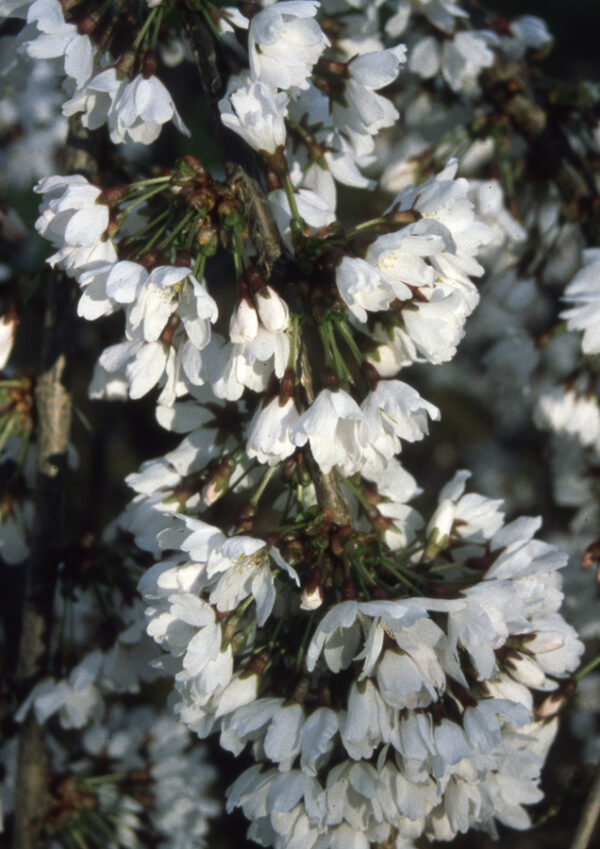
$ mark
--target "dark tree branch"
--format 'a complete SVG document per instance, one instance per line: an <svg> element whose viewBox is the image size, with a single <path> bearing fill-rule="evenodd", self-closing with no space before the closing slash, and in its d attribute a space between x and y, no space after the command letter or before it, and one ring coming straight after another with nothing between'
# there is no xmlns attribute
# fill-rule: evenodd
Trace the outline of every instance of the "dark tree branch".
<svg viewBox="0 0 600 849"><path fill-rule="evenodd" d="M578 827L571 845L571 849L586 849L590 844L600 817L600 765L597 770L593 784L583 809Z"/></svg>
<svg viewBox="0 0 600 849"><path fill-rule="evenodd" d="M61 273L49 272L40 373L36 383L37 441L37 457L35 503L35 516L30 557L27 566L26 586L17 663L15 690L19 697L26 695L36 683L48 673L51 654L52 622L57 573L63 549L64 498L71 416L71 398L67 383L68 348L74 311L73 288L71 280ZM47 755L44 729L31 710L21 726L15 796L13 849L37 849L47 809ZM77 119L71 119L64 164L66 173L82 172L89 176L94 176L95 166L90 151L88 134Z"/></svg>

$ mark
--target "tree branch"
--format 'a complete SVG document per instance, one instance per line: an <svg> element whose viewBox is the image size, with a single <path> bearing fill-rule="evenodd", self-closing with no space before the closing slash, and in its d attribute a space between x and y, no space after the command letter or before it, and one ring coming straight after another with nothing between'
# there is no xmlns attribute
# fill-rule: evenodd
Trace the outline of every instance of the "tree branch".
<svg viewBox="0 0 600 849"><path fill-rule="evenodd" d="M571 845L571 849L587 849L593 836L600 814L600 766L599 764L592 787L583 809L580 821Z"/></svg>
<svg viewBox="0 0 600 849"><path fill-rule="evenodd" d="M40 372L35 389L37 420L37 456L34 524L30 557L27 566L26 585L17 662L15 689L19 697L26 695L39 680L48 674L51 654L52 619L58 567L62 555L64 516L64 492L71 418L71 397L66 382L69 339L74 312L72 282L63 273L49 272ZM48 803L46 782L47 776L47 757L44 726L37 721L31 710L21 726L15 796L13 849L37 849ZM66 173L82 171L93 177L94 161L90 153L87 133L77 119L71 119L64 164Z"/></svg>

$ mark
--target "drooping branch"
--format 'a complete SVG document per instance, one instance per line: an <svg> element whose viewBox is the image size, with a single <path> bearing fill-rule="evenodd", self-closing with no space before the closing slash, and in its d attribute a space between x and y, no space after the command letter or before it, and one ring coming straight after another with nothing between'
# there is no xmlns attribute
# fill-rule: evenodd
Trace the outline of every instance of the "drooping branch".
<svg viewBox="0 0 600 849"><path fill-rule="evenodd" d="M258 263L269 281L276 262L283 254L281 242L271 209L260 179L260 170L255 156L244 142L221 122L218 102L225 93L224 75L221 70L222 60L213 34L198 11L187 8L184 12L185 25L199 73L203 90L210 109L214 134L220 148L224 153L226 173L243 206L250 236L259 257ZM312 476L320 506L331 511L334 521L340 525L350 523L349 509L338 488L334 473L324 474L310 457ZM310 405L314 399L310 367L304 345L300 359L300 380Z"/></svg>

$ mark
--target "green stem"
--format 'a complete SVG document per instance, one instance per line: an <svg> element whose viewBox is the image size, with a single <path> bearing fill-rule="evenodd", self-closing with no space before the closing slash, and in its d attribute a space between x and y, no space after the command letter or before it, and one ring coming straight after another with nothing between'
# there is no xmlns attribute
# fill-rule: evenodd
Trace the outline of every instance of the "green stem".
<svg viewBox="0 0 600 849"><path fill-rule="evenodd" d="M422 590L392 565L386 557L381 557L381 563L384 569L394 575L397 579L408 587L411 591L417 595L422 595Z"/></svg>
<svg viewBox="0 0 600 849"><path fill-rule="evenodd" d="M304 223L299 213L293 187L288 173L286 173L283 178L283 184L293 221L297 222L302 225Z"/></svg>
<svg viewBox="0 0 600 849"><path fill-rule="evenodd" d="M310 161L314 162L320 166L323 170L329 170L325 157L317 152L320 146L316 140L297 120L290 116L286 116L286 123L302 140L308 149L309 157Z"/></svg>
<svg viewBox="0 0 600 849"><path fill-rule="evenodd" d="M222 42L222 34L216 26L208 10L203 4L200 9L213 35L214 35L218 42ZM224 17L221 13L219 17ZM226 17L227 22L230 23L227 19Z"/></svg>
<svg viewBox="0 0 600 849"><path fill-rule="evenodd" d="M147 200L160 192L164 191L164 185L159 185L144 193L138 197L121 212L119 218L118 227L120 227L129 214L135 209Z"/></svg>
<svg viewBox="0 0 600 849"><path fill-rule="evenodd" d="M147 186L162 183L168 182L172 179L172 175L163 175L158 177L146 179L129 184L129 188L136 190L139 188L143 188Z"/></svg>
<svg viewBox="0 0 600 849"><path fill-rule="evenodd" d="M90 824L94 824L95 830L103 833L106 839L112 841L115 835L109 826L96 810L92 810L87 813L90 820Z"/></svg>
<svg viewBox="0 0 600 849"><path fill-rule="evenodd" d="M289 601L288 603L286 613L279 618L273 632L268 644L269 649L272 651L275 645L280 632L284 622L284 620L288 618L289 608Z"/></svg>
<svg viewBox="0 0 600 849"><path fill-rule="evenodd" d="M255 492L250 499L249 503L255 506L257 505L269 482L272 477L277 470L277 466L273 466L268 468L264 475L262 480L258 486Z"/></svg>
<svg viewBox="0 0 600 849"><path fill-rule="evenodd" d="M328 337L331 350L333 354L335 369L339 380L350 383L354 383L352 376L340 352L335 339L335 334L333 326L330 322L326 322L326 332Z"/></svg>
<svg viewBox="0 0 600 849"><path fill-rule="evenodd" d="M258 619L254 618L244 627L243 631L237 632L242 638L243 636L244 643L252 630L256 628L257 624L257 620ZM253 596L249 597L254 600Z"/></svg>
<svg viewBox="0 0 600 849"><path fill-rule="evenodd" d="M133 49L134 51L138 49L142 43L146 36L154 19L157 15L159 7L153 8L139 31L137 36L133 44Z"/></svg>
<svg viewBox="0 0 600 849"><path fill-rule="evenodd" d="M259 465L259 462L255 460L249 464L245 471L241 474L239 478L234 481L233 478L230 482L230 489L234 489L236 487Z"/></svg>
<svg viewBox="0 0 600 849"><path fill-rule="evenodd" d="M451 569L464 568L465 566L464 561L455 561L451 562L445 563L430 567L428 570L429 573L436 572L441 572L446 571Z"/></svg>
<svg viewBox="0 0 600 849"><path fill-rule="evenodd" d="M366 512L368 519L372 514L372 506L365 497L360 487L348 478L342 478L343 483L350 489Z"/></svg>
<svg viewBox="0 0 600 849"><path fill-rule="evenodd" d="M197 280L201 280L204 274L204 270L206 262L206 256L203 254L198 254L195 261L193 269L193 275Z"/></svg>
<svg viewBox="0 0 600 849"><path fill-rule="evenodd" d="M149 221L146 225L136 232L135 235L136 240L147 233L149 230L153 230L159 223L163 222L165 218L171 214L172 211L169 207Z"/></svg>
<svg viewBox="0 0 600 849"><path fill-rule="evenodd" d="M341 336L345 342L358 364L361 365L363 361L363 357L346 322L336 322L335 328Z"/></svg>
<svg viewBox="0 0 600 849"><path fill-rule="evenodd" d="M346 231L345 236L347 240L367 230L375 228L388 223L385 218L380 217L365 221Z"/></svg>
<svg viewBox="0 0 600 849"><path fill-rule="evenodd" d="M288 518L289 509L290 510L294 494L292 486L289 486L285 506L282 515L282 519L285 524Z"/></svg>
<svg viewBox="0 0 600 849"><path fill-rule="evenodd" d="M310 613L309 619L304 632L297 655L296 662L296 667L298 671L300 671L309 639L317 612L316 609Z"/></svg>
<svg viewBox="0 0 600 849"><path fill-rule="evenodd" d="M357 570L353 570L353 575L355 575L360 585L361 589L365 596L369 597L370 595L369 588L365 582L364 571L359 564ZM375 581L369 576L369 582L371 586L375 585Z"/></svg>
<svg viewBox="0 0 600 849"><path fill-rule="evenodd" d="M309 148L315 144L315 139L297 120L290 116L287 116L285 120L289 127L297 133L305 144Z"/></svg>
<svg viewBox="0 0 600 849"><path fill-rule="evenodd" d="M158 9L158 14L157 14L151 39L152 49L156 49L162 23L164 15L164 7L162 4L157 7Z"/></svg>
<svg viewBox="0 0 600 849"><path fill-rule="evenodd" d="M572 677L578 682L580 681L588 674L600 664L600 654L578 670Z"/></svg>
<svg viewBox="0 0 600 849"><path fill-rule="evenodd" d="M365 580L373 587L378 583L375 577L371 575L362 562L357 558L351 559L347 555L343 554L343 559L346 566L354 575L358 569L358 573L363 575Z"/></svg>
<svg viewBox="0 0 600 849"><path fill-rule="evenodd" d="M336 373L339 381L342 382L352 383L351 375L335 343L332 343L332 348L334 359Z"/></svg>
<svg viewBox="0 0 600 849"><path fill-rule="evenodd" d="M173 242L176 237L187 225L196 213L195 209L189 209L180 221L175 227L159 244L159 248L163 249Z"/></svg>
<svg viewBox="0 0 600 849"><path fill-rule="evenodd" d="M171 222L172 209L167 210L168 216L163 222L144 244L141 249L137 250L138 255L142 255L149 251L161 237Z"/></svg>
<svg viewBox="0 0 600 849"><path fill-rule="evenodd" d="M16 420L15 416L11 416L8 420L0 437L0 452L1 452L8 438L15 428Z"/></svg>
<svg viewBox="0 0 600 849"><path fill-rule="evenodd" d="M250 265L249 259L248 259L243 241L242 236L239 230L236 227L233 231L234 236L235 248L235 252L238 253L241 260L242 266L245 271Z"/></svg>
<svg viewBox="0 0 600 849"><path fill-rule="evenodd" d="M381 564L385 570L389 572L401 581L407 584L413 591L419 594L423 592L413 584L412 579L422 584L427 584L427 579L415 574L410 571L410 578L405 574L411 570L409 570L395 564L394 561L385 555L381 555Z"/></svg>
<svg viewBox="0 0 600 849"><path fill-rule="evenodd" d="M334 360L330 345L330 341L327 329L327 325L325 322L321 322L318 326L319 333L323 347L325 356L325 363L326 367L334 368Z"/></svg>
<svg viewBox="0 0 600 849"><path fill-rule="evenodd" d="M14 379L0 380L0 389L20 388L24 388L28 383L28 379Z"/></svg>
<svg viewBox="0 0 600 849"><path fill-rule="evenodd" d="M301 319L299 315L292 314L291 321L291 333L290 350L288 362L288 366L296 372L296 368L298 356L298 343L299 327Z"/></svg>
<svg viewBox="0 0 600 849"><path fill-rule="evenodd" d="M76 845L80 849L88 849L88 845L84 838L79 829L71 829L70 833Z"/></svg>

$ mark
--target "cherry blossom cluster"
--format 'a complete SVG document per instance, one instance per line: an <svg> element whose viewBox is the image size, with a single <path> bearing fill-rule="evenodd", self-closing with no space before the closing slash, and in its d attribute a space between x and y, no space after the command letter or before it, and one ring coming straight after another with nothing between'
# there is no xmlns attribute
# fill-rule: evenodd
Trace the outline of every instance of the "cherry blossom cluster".
<svg viewBox="0 0 600 849"><path fill-rule="evenodd" d="M221 745L238 755L249 742L258 764L240 777L229 793L229 808L240 806L253 822L249 834L261 844L337 846L351 837L360 847L388 839L391 829L406 841L423 834L446 841L474 826L494 831L494 819L521 829L530 822L523 806L540 798L539 773L557 724L544 718L555 713L542 699L575 669L583 646L558 612L562 597L557 571L567 559L551 546L533 539L540 520L520 519L505 526L499 501L464 492L467 473L460 473L441 493L438 505L426 528L400 556L379 543L374 551L367 536L315 517L303 533L277 549L250 535L225 536L218 528L182 517L158 537L168 549L177 533L182 553L155 565L139 584L148 604L148 631L176 663L177 715L202 737L219 729ZM310 571L305 588L297 586L303 560L294 571L281 557L298 551L298 541L322 551L319 530L347 563L364 564L355 578L336 576L334 563L323 558ZM389 598L389 581L396 576L403 590ZM381 558L375 572L369 567L375 557Z"/></svg>
<svg viewBox="0 0 600 849"><path fill-rule="evenodd" d="M107 123L112 143L136 142L147 145L155 141L165 123L172 120L181 132L188 132L167 89L155 74L157 63L158 41L167 3L153 7L140 22L132 43L122 50L122 30L129 22L130 9L124 3L116 16L112 7L84 9L76 2L62 4L57 0L34 0L30 2L18 0L4 0L0 5L0 16L24 20L24 26L16 36L12 36L10 47L17 58L4 70L11 85L18 84L18 74L27 73L31 60L42 69L39 60L50 60L54 76L62 80L69 95L62 103L62 114L66 117L79 115L84 126L94 130ZM175 44L168 45L169 39L166 35L161 40L164 45L164 62L177 65L182 59L181 47Z"/></svg>
<svg viewBox="0 0 600 849"><path fill-rule="evenodd" d="M224 163L211 168L191 154L159 166L134 155L116 176L104 162L94 174L41 173L35 191L42 197L35 229L52 246L47 264L75 281L78 318L99 323L119 313L124 327L99 354L89 388L91 398L126 401L152 396L157 424L179 436L173 447L126 477L134 498L103 538L89 585L66 558L55 619L76 622L68 652L20 703L17 721L31 714L64 734L79 730L84 753L74 766L56 743L56 770L84 807L91 792L99 815L120 823L114 846L136 846L137 833L150 826L162 846L202 846L215 805L202 798L212 774L190 739L218 734L221 747L237 757L248 748L256 764L242 772L227 793L229 812L240 807L250 822L249 837L265 847L364 848L391 840L404 849L420 837L448 841L474 827L495 836L498 823L521 829L532 824L526 808L541 799L540 774L584 648L563 615L561 573L568 557L536 536L542 519L505 519L502 500L466 490L470 472L458 471L437 496L426 469L413 476L407 455L445 420L444 397L466 398L491 410L498 432L510 439L533 421L566 442L554 459L558 503L581 508L574 529L600 516L592 473L600 455L600 417L593 357L600 351L597 321L599 255L567 215L556 184L512 183L523 141L489 107L498 90L495 69L540 58L553 40L538 18L485 19L457 0L289 0L224 7L205 2L114 5L0 0L0 14L26 20L16 39L20 58L53 62L65 78L62 115L117 144L154 143L169 120L184 134L193 120L159 80L160 68L196 58L207 94L217 92L197 44L214 44L216 75L228 68L211 108ZM0 383L3 463L19 449L11 429L32 430L25 386ZM139 700L160 676L176 720L144 707L126 710L123 695ZM0 517L22 547L9 563L25 559L28 540L13 506ZM491 450L473 464L495 484L506 455ZM46 827L49 838L79 821L63 806ZM585 150L598 152L598 133L590 119L580 134ZM347 214L348 190L361 191L360 220ZM8 355L15 324L6 310L0 331ZM505 492L512 513L522 478L518 469ZM106 762L119 777L94 789ZM600 559L598 543L587 550L589 564Z"/></svg>

